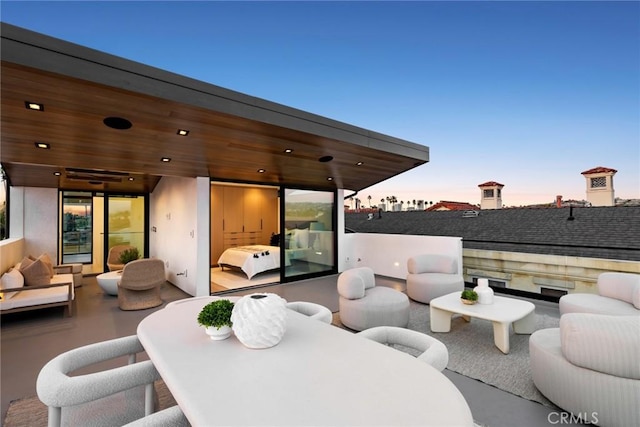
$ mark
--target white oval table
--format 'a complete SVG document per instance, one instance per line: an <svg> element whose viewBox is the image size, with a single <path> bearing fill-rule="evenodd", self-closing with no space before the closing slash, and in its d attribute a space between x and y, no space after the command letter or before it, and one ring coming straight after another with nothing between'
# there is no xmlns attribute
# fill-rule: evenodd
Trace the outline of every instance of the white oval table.
<svg viewBox="0 0 640 427"><path fill-rule="evenodd" d="M287 330L280 344L267 349L255 350L244 347L234 335L223 341L212 341L197 323L197 315L204 305L217 297L184 300L151 314L140 322L136 334L182 410L192 425L259 426L345 425L352 426L474 426L470 409L462 395L450 380L433 367L409 355L328 324L310 318L288 309Z"/></svg>

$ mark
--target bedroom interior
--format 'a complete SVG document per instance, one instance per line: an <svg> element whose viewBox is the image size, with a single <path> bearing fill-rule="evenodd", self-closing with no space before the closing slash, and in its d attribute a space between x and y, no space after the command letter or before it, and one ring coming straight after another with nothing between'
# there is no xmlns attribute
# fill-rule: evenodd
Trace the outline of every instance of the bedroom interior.
<svg viewBox="0 0 640 427"><path fill-rule="evenodd" d="M284 233L280 229L280 200L278 187L230 183L211 183L211 293L227 290L279 282L284 278L326 273L335 270L334 249L334 200L336 196L333 192L314 191L284 188ZM284 259L285 270L280 274L280 259ZM282 246L284 253L279 253Z"/></svg>

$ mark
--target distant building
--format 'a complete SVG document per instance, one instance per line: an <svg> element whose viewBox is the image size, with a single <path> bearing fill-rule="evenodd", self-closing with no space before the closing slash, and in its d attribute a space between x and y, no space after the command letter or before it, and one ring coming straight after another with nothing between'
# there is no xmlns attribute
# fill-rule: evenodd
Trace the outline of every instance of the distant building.
<svg viewBox="0 0 640 427"><path fill-rule="evenodd" d="M476 210L479 208L477 205L473 205L465 202L445 201L441 201L426 209L426 211L457 211Z"/></svg>
<svg viewBox="0 0 640 427"><path fill-rule="evenodd" d="M480 206L482 210L489 209L502 209L502 195L501 191L504 185L494 181L490 181L477 186L481 188L481 202Z"/></svg>
<svg viewBox="0 0 640 427"><path fill-rule="evenodd" d="M586 180L586 191L587 201L591 203L592 206L615 206L615 202L613 180L613 176L618 171L614 169L603 167L598 167L582 172L582 174Z"/></svg>

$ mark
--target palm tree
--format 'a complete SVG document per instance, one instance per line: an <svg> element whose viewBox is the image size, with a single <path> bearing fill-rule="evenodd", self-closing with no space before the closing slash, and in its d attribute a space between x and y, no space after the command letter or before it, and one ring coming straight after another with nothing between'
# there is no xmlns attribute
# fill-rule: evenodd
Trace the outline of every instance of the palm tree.
<svg viewBox="0 0 640 427"><path fill-rule="evenodd" d="M382 205L383 204L384 206L385 200L383 197L380 201Z"/></svg>
<svg viewBox="0 0 640 427"><path fill-rule="evenodd" d="M371 208L371 202L372 196L370 195L369 194L367 198L369 203L369 208Z"/></svg>

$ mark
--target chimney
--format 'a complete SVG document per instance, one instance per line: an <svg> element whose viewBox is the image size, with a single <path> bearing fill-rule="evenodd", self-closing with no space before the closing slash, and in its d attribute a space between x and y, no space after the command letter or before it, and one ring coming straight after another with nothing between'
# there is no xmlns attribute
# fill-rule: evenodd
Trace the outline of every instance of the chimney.
<svg viewBox="0 0 640 427"><path fill-rule="evenodd" d="M556 206L557 208L561 208L562 206L562 195L557 195L556 198Z"/></svg>

